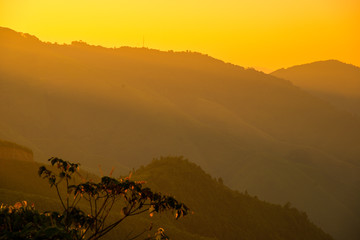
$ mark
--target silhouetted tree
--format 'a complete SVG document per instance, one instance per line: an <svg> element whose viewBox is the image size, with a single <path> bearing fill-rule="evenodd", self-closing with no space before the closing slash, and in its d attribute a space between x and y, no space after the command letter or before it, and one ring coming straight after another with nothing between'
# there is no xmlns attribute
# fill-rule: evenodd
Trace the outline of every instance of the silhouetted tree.
<svg viewBox="0 0 360 240"><path fill-rule="evenodd" d="M152 216L155 213L159 213L168 210L173 210L176 219L186 215L189 210L184 204L179 202L171 196L165 196L159 193L154 193L148 188L142 186L143 182L133 181L129 177L121 179L116 179L108 176L102 177L99 182L88 181L78 184L70 184L74 174L78 173L79 168L79 164L71 163L58 158L49 159L52 166L55 166L56 171L49 170L46 166L41 166L38 172L41 177L48 180L50 187L54 187L56 191L61 204L62 212L51 212L39 213L33 206L29 207L26 202L18 203L13 206L1 206L0 215L0 239L85 239L92 240L101 238L112 230L127 218L133 216L147 212ZM121 204L121 214L115 219L108 219L109 215L115 204ZM168 239L164 233L163 229L159 228L154 237L156 239ZM89 210L86 212L79 207L79 201L88 205ZM136 239L148 230L145 230L130 239ZM65 185L66 194L62 194L61 184Z"/></svg>

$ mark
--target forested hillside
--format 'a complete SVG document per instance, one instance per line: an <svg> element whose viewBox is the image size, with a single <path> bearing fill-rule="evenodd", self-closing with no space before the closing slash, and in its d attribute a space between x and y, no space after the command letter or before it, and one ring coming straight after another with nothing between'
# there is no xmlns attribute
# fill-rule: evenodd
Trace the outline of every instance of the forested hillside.
<svg viewBox="0 0 360 240"><path fill-rule="evenodd" d="M166 157L153 160L148 166L142 167L134 173L134 178L139 179L146 180L149 186L153 189L173 194L180 200L187 203L190 208L194 211L194 214L179 222L180 228L208 237L215 237L218 239L332 239L329 235L325 234L317 227L310 222L306 214L292 207L290 203L283 206L268 203L246 193L231 190L224 185L221 178L216 179L207 174L197 165L186 160L181 157Z"/></svg>
<svg viewBox="0 0 360 240"><path fill-rule="evenodd" d="M140 232L153 222L154 228L163 227L168 235L173 239L193 240L198 239L240 239L249 240L262 239L277 240L297 239L332 240L330 236L310 222L306 214L294 208L289 204L283 206L267 203L246 193L231 190L223 184L221 179L215 179L203 171L199 166L180 157L169 157L154 161L150 164L135 171L131 177L136 180L147 180L145 185L156 191L169 194L188 205L193 213L179 220L174 220L172 216L162 214L149 218L148 213L133 218L123 224L105 239L117 239L132 233ZM1 163L0 202L8 204L25 200L30 204L34 203L37 209L42 211L49 210L60 210L60 205L54 189L49 187L47 181L37 176L37 164L24 161L0 159ZM115 208L112 213L113 217L120 214L121 209ZM93 180L97 176L90 175ZM86 206L80 205L86 211ZM87 174L82 171L83 176Z"/></svg>

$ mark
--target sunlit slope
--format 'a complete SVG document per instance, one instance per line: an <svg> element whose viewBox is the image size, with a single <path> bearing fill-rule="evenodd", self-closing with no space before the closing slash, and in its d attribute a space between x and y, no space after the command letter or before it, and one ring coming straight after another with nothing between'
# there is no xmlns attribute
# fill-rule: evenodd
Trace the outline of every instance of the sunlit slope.
<svg viewBox="0 0 360 240"><path fill-rule="evenodd" d="M292 67L285 69L281 69L271 73L272 75L289 80L298 86L310 92L315 95L327 100L336 106L358 114L360 114L360 68L350 64L346 64L335 60L329 60L327 61L321 61Z"/></svg>
<svg viewBox="0 0 360 240"><path fill-rule="evenodd" d="M296 206L308 212L311 219L335 236L350 239L358 234L359 212L359 185L360 127L359 120L351 115L338 110L331 105L295 87L289 82L251 70L247 70L197 53L178 53L132 48L108 49L79 43L63 46L44 43L29 35L23 36L8 29L0 29L0 58L0 107L2 114L0 122L7 134L9 140L27 139L40 161L52 156L59 156L71 161L79 161L97 172L99 164L105 172L113 166L123 172L148 162L149 158L164 155L184 155L199 164L213 175L223 177L225 183L234 188L248 191L272 202L284 203L289 200ZM12 135L7 129L12 129L16 134ZM333 217L327 216L330 210Z"/></svg>

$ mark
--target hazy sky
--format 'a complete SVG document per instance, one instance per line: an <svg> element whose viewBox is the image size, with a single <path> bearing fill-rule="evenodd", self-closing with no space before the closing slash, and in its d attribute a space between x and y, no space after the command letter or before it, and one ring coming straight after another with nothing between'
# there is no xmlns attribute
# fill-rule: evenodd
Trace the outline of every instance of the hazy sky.
<svg viewBox="0 0 360 240"><path fill-rule="evenodd" d="M93 0L0 0L0 26L7 27L34 35L45 41L64 43L69 43L74 40L82 40L92 44L111 47L128 46L141 47L145 38L145 47L165 50L189 50L205 53L225 61L248 67L250 66L273 70L279 68L318 60L335 59L360 66L360 0L354 0L204 0Z"/></svg>

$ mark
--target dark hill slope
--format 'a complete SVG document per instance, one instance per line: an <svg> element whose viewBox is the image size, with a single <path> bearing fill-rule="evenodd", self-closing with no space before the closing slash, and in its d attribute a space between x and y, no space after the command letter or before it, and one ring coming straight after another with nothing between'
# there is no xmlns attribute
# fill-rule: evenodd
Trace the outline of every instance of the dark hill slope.
<svg viewBox="0 0 360 240"><path fill-rule="evenodd" d="M307 211L311 219L332 234L347 239L359 236L357 227L360 223L359 190L360 122L356 117L341 111L294 86L288 81L220 61L199 53L181 52L163 52L154 50L129 48L109 49L78 42L68 45L61 45L45 43L32 36L1 28L0 33L0 119L0 136L20 143L29 142L35 153L36 159L43 160L55 155L71 161L78 161L96 171L100 163L105 172L114 166L123 172L146 163L149 157L165 155L185 155L215 176L222 176L225 183L236 189L245 189L271 202L282 203L290 200L295 206ZM327 217L330 210L332 217Z"/></svg>
<svg viewBox="0 0 360 240"><path fill-rule="evenodd" d="M301 65L295 66L285 69L281 69L271 73L271 75L289 80L294 83L294 85L298 86L312 93L313 94L330 102L336 106L360 115L360 68L350 64L346 64L335 60L328 60L326 61L322 61Z"/></svg>
<svg viewBox="0 0 360 240"><path fill-rule="evenodd" d="M287 205L283 207L262 201L257 198L231 190L204 172L200 167L181 158L170 157L154 161L150 164L137 170L133 175L133 179L146 180L146 185L159 192L175 195L177 199L184 201L195 213L176 221L168 215L155 216L151 221L157 226L165 228L167 234L175 239L186 240L201 239L205 240L216 239L240 239L249 240L262 239L277 240L298 239L331 240L331 237L309 221L305 213L299 211ZM2 167L0 176L7 181L0 181L0 202L9 204L19 201L26 200L30 203L34 203L38 209L43 210L57 209L60 204L56 199L55 189L50 189L46 182L37 176L37 166L32 162L13 160L0 160ZM145 216L134 219L130 219L111 234L105 239L117 239L127 235L130 231L139 232L150 223L150 219ZM117 214L120 210L114 209L113 214Z"/></svg>
<svg viewBox="0 0 360 240"><path fill-rule="evenodd" d="M155 160L147 166L141 168L134 173L134 178L146 180L151 188L164 192L174 194L176 198L186 203L194 212L194 214L182 220L178 223L181 228L200 235L211 237L218 239L332 239L329 235L325 234L308 220L306 214L288 206L283 207L279 205L270 204L254 197L231 190L220 182L204 172L200 167L181 158L171 157Z"/></svg>

